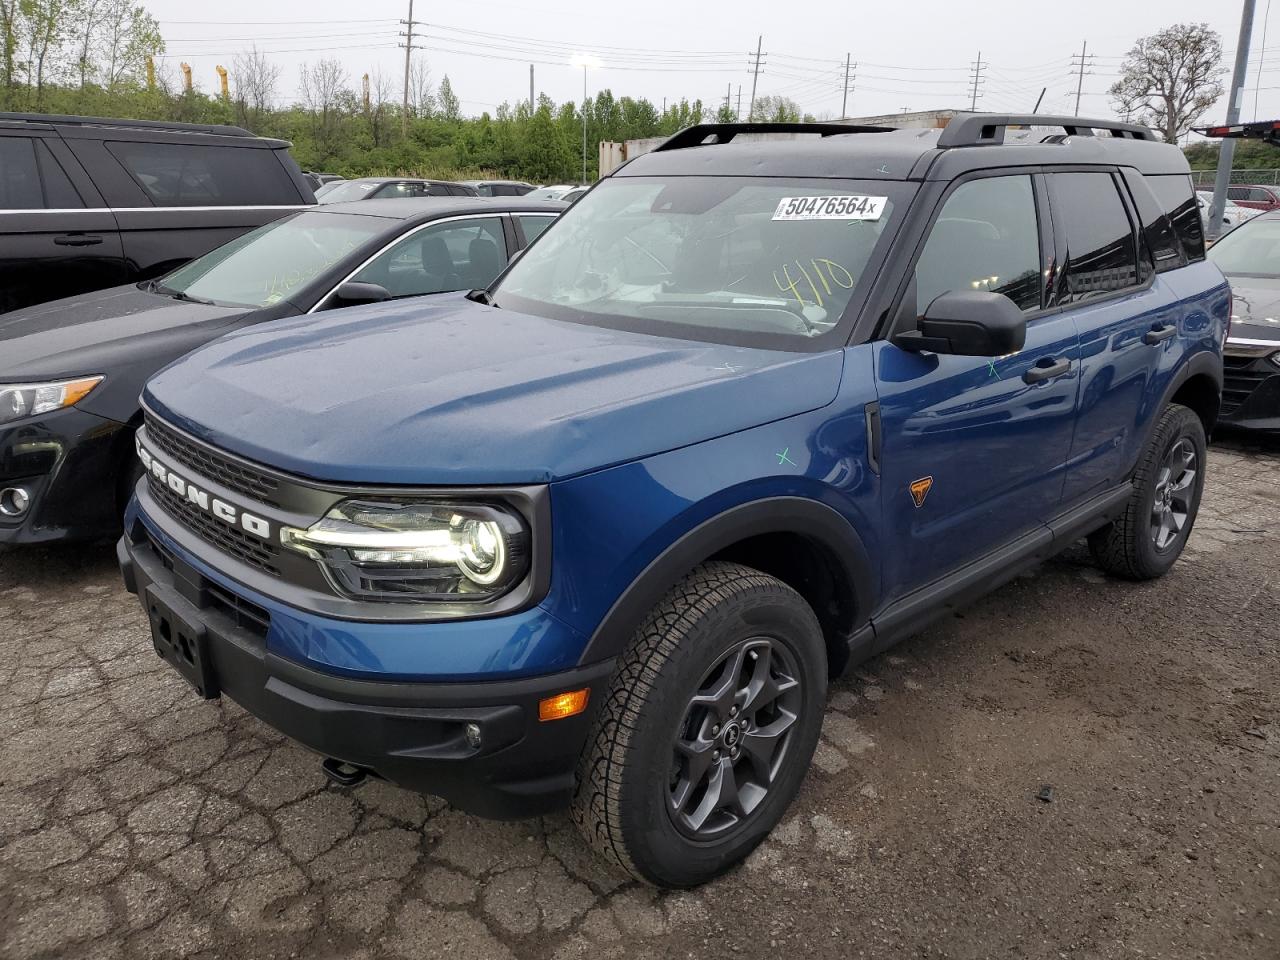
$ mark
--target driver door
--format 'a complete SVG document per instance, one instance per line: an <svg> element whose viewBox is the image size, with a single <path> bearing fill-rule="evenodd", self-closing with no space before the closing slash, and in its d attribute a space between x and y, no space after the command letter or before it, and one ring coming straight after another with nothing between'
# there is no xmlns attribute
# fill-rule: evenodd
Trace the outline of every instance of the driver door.
<svg viewBox="0 0 1280 960"><path fill-rule="evenodd" d="M886 597L895 598L926 585L1042 525L1059 510L1076 412L1079 362L1078 336L1071 316L1047 310L1045 275L1052 267L1052 235L1042 178L1024 173L981 177L960 182L944 197L916 261L905 295L915 301L899 308L900 326L909 329L937 296L951 290L984 290L1006 294L1028 317L1025 347L1014 355L992 358L904 351L886 339L875 344L875 366L883 435L882 473L884 529L895 532L895 548L884 553L882 576Z"/></svg>

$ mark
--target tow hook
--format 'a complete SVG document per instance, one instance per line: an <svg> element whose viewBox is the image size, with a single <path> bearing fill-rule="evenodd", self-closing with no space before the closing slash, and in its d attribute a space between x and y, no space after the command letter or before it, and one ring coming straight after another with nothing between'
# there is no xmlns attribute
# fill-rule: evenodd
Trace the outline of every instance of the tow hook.
<svg viewBox="0 0 1280 960"><path fill-rule="evenodd" d="M345 788L354 788L363 784L370 774L366 769L345 762L329 756L322 763L322 770L325 776L336 785Z"/></svg>

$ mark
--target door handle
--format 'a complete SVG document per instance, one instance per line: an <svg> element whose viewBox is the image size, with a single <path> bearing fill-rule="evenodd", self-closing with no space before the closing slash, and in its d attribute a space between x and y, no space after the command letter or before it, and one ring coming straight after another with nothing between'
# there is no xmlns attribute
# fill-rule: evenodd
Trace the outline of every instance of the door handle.
<svg viewBox="0 0 1280 960"><path fill-rule="evenodd" d="M71 246L76 247L98 245L103 242L103 238L97 235L75 234L67 234L54 237L54 243L63 246Z"/></svg>
<svg viewBox="0 0 1280 960"><path fill-rule="evenodd" d="M1143 342L1148 345L1155 345L1177 335L1177 326L1170 324L1158 327L1154 327L1145 334L1143 338Z"/></svg>
<svg viewBox="0 0 1280 960"><path fill-rule="evenodd" d="M1050 380L1065 375L1070 371L1072 364L1070 359L1051 360L1047 365L1043 365L1039 362L1028 369L1023 375L1023 380L1028 384L1034 384Z"/></svg>

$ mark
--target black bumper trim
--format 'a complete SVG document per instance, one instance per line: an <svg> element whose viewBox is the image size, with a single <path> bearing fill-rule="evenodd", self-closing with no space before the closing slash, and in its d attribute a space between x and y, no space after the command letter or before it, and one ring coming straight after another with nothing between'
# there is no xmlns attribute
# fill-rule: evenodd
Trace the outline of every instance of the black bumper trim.
<svg viewBox="0 0 1280 960"><path fill-rule="evenodd" d="M442 797L461 810L494 819L519 819L540 815L566 805L572 795L577 758L588 734L593 712L605 695L614 664L607 661L548 676L486 683L408 683L359 680L319 672L268 652L262 637L239 627L217 607L202 603L209 581L175 557L166 565L144 537L135 542L126 534L116 548L125 587L142 598L154 593L178 598L182 621L197 621L218 688L254 716L316 753L357 766L399 785ZM580 687L590 687L589 709L582 715L546 723L536 720L539 699ZM481 727L481 747L470 747L464 732L470 722Z"/></svg>

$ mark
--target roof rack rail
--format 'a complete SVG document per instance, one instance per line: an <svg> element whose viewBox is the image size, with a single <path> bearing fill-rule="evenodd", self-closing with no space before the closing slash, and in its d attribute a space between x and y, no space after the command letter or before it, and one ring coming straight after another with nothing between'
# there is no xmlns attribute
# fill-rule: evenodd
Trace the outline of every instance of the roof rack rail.
<svg viewBox="0 0 1280 960"><path fill-rule="evenodd" d="M1206 137L1242 139L1259 139L1274 146L1280 146L1280 120L1250 122L1240 124L1193 128L1198 133Z"/></svg>
<svg viewBox="0 0 1280 960"><path fill-rule="evenodd" d="M110 126L211 134L241 137L257 137L251 131L237 126L191 123L170 121L91 117L70 115L0 112L0 121L10 121L85 126Z"/></svg>
<svg viewBox="0 0 1280 960"><path fill-rule="evenodd" d="M770 122L743 122L739 123L718 123L698 124L682 129L654 148L653 152L686 148L695 146L728 143L740 134L794 133L815 134L824 137L847 134L892 132L895 128L884 126L873 126L832 123Z"/></svg>
<svg viewBox="0 0 1280 960"><path fill-rule="evenodd" d="M1117 121L1033 114L1007 114L961 113L955 116L942 131L936 144L940 148L996 144L1003 143L1006 128L1010 126L1047 126L1063 128L1068 136L1093 136L1095 131L1107 131L1114 137L1150 141L1156 141L1154 132L1145 126Z"/></svg>

